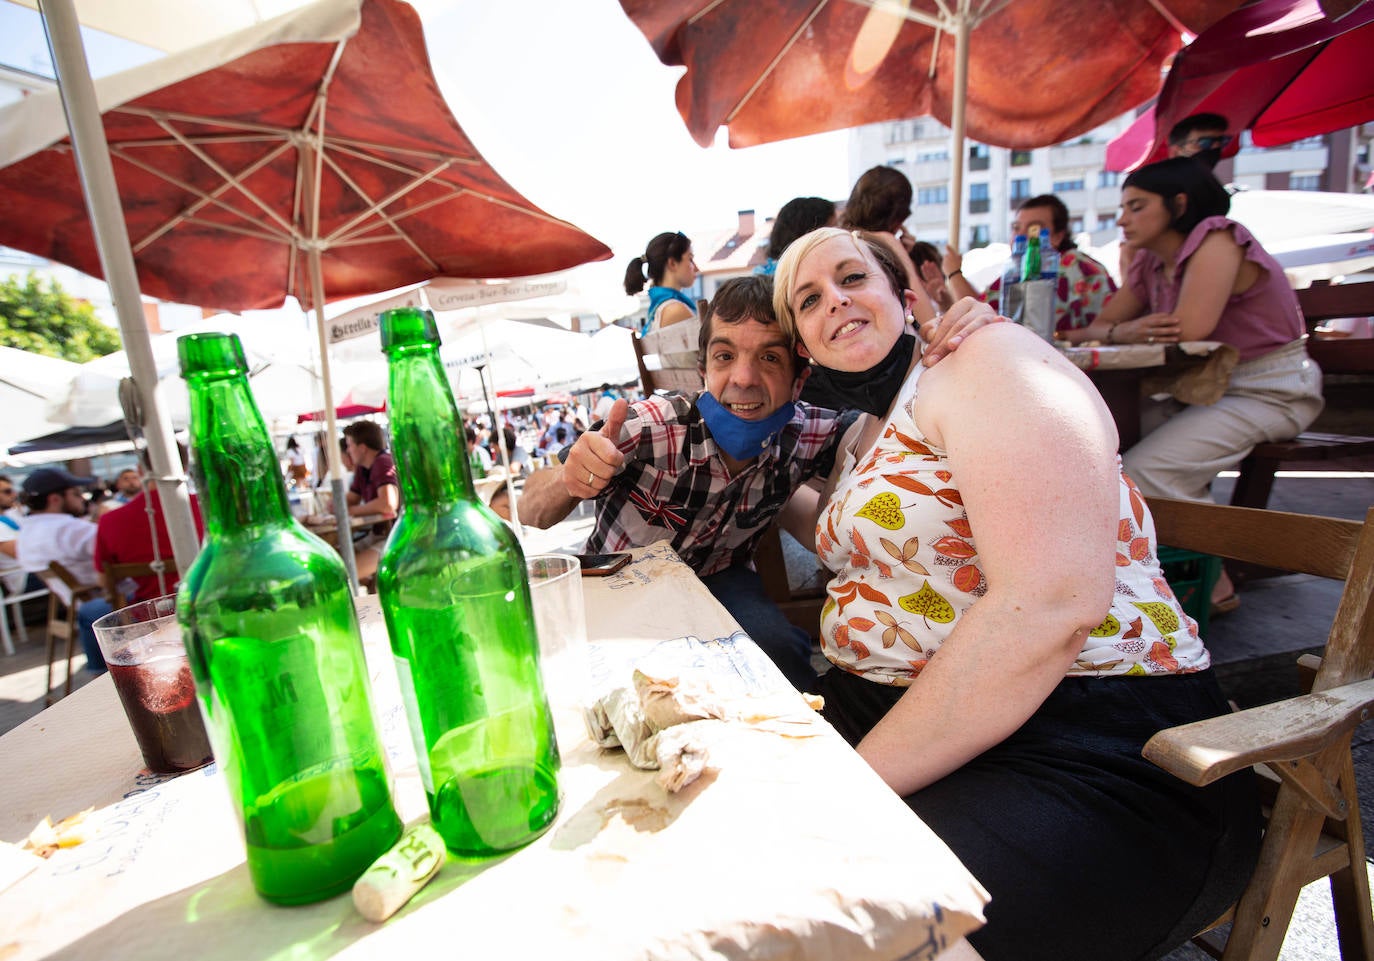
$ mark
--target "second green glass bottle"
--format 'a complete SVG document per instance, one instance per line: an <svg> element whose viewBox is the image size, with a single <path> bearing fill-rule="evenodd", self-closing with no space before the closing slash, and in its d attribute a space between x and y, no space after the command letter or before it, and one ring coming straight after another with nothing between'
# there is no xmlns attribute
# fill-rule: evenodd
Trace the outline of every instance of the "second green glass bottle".
<svg viewBox="0 0 1374 961"><path fill-rule="evenodd" d="M539 654L523 553L513 533L475 494L467 458L464 431L439 355L439 336L430 312L406 307L381 314L381 341L389 363L389 417L403 505L377 570L377 586L434 826L455 855L488 856L520 847L546 831L557 814L559 757L538 661Z"/></svg>

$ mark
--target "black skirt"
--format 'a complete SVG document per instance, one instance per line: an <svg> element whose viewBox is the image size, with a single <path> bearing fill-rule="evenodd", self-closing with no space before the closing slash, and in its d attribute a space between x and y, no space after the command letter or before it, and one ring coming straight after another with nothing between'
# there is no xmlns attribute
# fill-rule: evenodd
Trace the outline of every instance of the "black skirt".
<svg viewBox="0 0 1374 961"><path fill-rule="evenodd" d="M1045 959L1049 961L1133 961L1161 957L1227 908L1239 895L1257 860L1262 824L1254 776L1248 769L1199 790L1141 757L1144 744L1158 730L1228 711L1211 671L1185 675L1064 679L1020 730L955 772L904 799L991 893L986 925L968 939L986 961ZM852 744L857 744L905 691L833 669L820 679L826 718Z"/></svg>

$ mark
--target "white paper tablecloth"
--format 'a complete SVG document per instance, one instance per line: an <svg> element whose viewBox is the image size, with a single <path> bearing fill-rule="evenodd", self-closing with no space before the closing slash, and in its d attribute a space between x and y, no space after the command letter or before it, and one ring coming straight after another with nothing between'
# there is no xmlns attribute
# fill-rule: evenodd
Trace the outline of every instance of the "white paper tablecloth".
<svg viewBox="0 0 1374 961"><path fill-rule="evenodd" d="M785 736L734 725L711 743L713 769L679 795L668 794L616 750L600 750L588 740L576 710L558 716L562 803L556 824L531 846L503 859L468 865L451 858L437 878L397 915L381 926L363 921L346 896L309 906L279 909L259 899L251 888L238 829L222 777L212 768L166 780L139 774L142 763L108 677L82 688L0 740L0 840L18 843L45 814L57 819L94 805L92 839L58 853L0 893L0 957L10 961L51 956L78 959L398 958L433 952L510 959L864 959L931 958L980 923L985 893L951 853L824 722L814 717L805 737ZM591 639L616 657L688 634L711 641L738 628L668 546L658 544L612 578L584 579ZM359 607L378 709L393 771L398 810L408 822L427 813L375 598Z"/></svg>

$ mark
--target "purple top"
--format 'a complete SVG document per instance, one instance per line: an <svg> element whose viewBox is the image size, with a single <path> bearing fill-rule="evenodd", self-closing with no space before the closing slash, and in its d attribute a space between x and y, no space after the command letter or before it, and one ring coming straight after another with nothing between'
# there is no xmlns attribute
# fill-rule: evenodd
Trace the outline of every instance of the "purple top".
<svg viewBox="0 0 1374 961"><path fill-rule="evenodd" d="M1247 228L1223 216L1213 216L1203 220L1191 231L1177 254L1177 267L1172 281L1165 279L1163 261L1151 251L1140 249L1130 264L1126 285L1139 300L1148 305L1151 312L1171 313L1176 310L1186 263L1210 232L1229 229L1234 240L1242 249L1245 259L1257 264L1264 273L1246 292L1229 297L1210 339L1233 345L1238 349L1241 361L1248 361L1267 354L1305 335L1305 323L1296 296L1277 261L1263 249Z"/></svg>
<svg viewBox="0 0 1374 961"><path fill-rule="evenodd" d="M382 487L389 485L400 487L392 455L388 452L379 452L370 468L356 467L350 491L357 494L363 504L375 498ZM372 532L376 534L386 534L394 521L388 520L373 525Z"/></svg>

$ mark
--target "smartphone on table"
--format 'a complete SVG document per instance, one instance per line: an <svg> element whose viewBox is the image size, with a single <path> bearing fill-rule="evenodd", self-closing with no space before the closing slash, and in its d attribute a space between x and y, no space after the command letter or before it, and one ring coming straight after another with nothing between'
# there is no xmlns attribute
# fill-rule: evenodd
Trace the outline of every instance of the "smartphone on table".
<svg viewBox="0 0 1374 961"><path fill-rule="evenodd" d="M609 575L618 571L630 562L632 555L628 552L617 552L598 554L582 554L576 555L580 563L582 575L586 577L596 577Z"/></svg>

